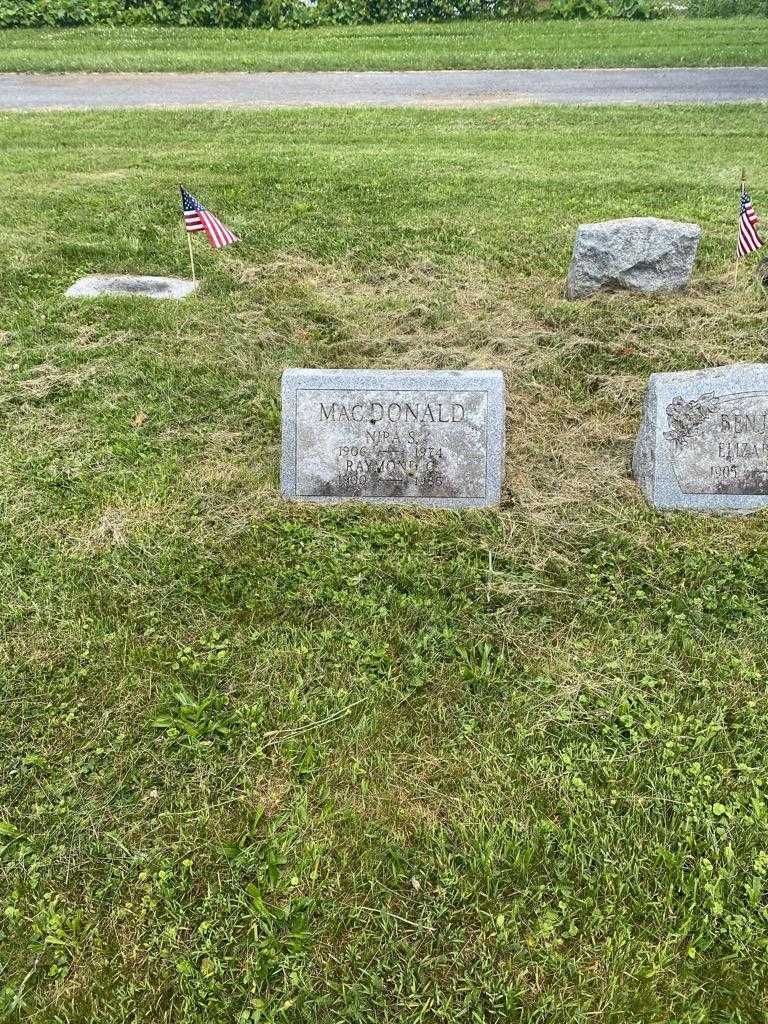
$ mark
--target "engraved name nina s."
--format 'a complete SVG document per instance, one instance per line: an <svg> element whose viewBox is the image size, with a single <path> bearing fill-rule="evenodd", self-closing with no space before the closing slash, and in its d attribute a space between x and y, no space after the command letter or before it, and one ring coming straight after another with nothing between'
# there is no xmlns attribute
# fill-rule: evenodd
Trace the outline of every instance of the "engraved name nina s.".
<svg viewBox="0 0 768 1024"><path fill-rule="evenodd" d="M410 422L421 424L436 423L446 424L463 422L465 413L464 406L457 402L381 402L377 401L355 402L350 404L334 401L329 403L323 402L318 403L318 417L321 422L351 422L375 424L385 422L389 423Z"/></svg>

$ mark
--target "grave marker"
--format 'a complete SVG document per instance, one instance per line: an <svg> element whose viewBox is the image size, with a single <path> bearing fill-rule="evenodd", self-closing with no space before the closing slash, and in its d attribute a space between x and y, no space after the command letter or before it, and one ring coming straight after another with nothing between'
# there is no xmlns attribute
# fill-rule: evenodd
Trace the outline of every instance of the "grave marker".
<svg viewBox="0 0 768 1024"><path fill-rule="evenodd" d="M746 512L768 507L768 364L739 364L707 370L652 374L646 391L644 415L634 451L633 473L650 504L660 509L691 509L703 511Z"/></svg>
<svg viewBox="0 0 768 1024"><path fill-rule="evenodd" d="M650 217L639 217L580 225L577 231L566 288L567 298L581 299L599 292L623 289L641 293L674 292L688 288L701 231L698 225Z"/></svg>
<svg viewBox="0 0 768 1024"><path fill-rule="evenodd" d="M504 461L504 389L501 371L407 371L286 369L282 382L282 492L287 498L325 503L349 500L442 507L481 507L499 503Z"/></svg>
<svg viewBox="0 0 768 1024"><path fill-rule="evenodd" d="M120 296L143 297L155 299L183 299L197 289L198 282L185 279L167 277L124 275L90 275L79 279L65 292L68 298L94 298L104 296Z"/></svg>

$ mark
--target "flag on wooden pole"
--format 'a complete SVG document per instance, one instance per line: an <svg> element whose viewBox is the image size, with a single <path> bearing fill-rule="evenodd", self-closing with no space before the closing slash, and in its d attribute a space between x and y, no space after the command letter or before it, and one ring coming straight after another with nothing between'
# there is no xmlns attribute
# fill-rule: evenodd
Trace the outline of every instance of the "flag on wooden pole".
<svg viewBox="0 0 768 1024"><path fill-rule="evenodd" d="M182 186L180 186L182 209L186 230L189 233L204 231L213 249L218 249L241 240Z"/></svg>
<svg viewBox="0 0 768 1024"><path fill-rule="evenodd" d="M746 190L745 181L742 176L740 196L740 209L737 246L737 257L742 257L757 250L762 247L763 242L756 230L759 220Z"/></svg>

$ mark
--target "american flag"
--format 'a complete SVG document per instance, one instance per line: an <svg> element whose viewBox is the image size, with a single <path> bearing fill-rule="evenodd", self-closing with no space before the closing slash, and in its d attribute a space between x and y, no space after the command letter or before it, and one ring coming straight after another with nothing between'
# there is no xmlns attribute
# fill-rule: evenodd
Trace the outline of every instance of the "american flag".
<svg viewBox="0 0 768 1024"><path fill-rule="evenodd" d="M183 216L187 232L205 231L212 248L217 249L241 240L224 225L182 186L180 186Z"/></svg>
<svg viewBox="0 0 768 1024"><path fill-rule="evenodd" d="M740 207L739 226L737 244L737 256L742 257L757 250L762 247L763 243L756 230L759 219L753 207L743 182L742 181L740 197Z"/></svg>

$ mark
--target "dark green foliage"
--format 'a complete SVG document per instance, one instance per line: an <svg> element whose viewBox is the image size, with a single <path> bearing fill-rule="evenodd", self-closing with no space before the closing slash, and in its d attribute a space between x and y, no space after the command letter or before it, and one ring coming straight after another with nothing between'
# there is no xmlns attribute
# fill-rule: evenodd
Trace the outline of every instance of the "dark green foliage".
<svg viewBox="0 0 768 1024"><path fill-rule="evenodd" d="M550 17L561 19L592 19L610 17L612 10L612 6L609 0L553 0L549 10Z"/></svg>
<svg viewBox="0 0 768 1024"><path fill-rule="evenodd" d="M0 0L0 27L84 26L102 24L130 26L147 25L233 28L252 27L306 27L314 25L361 25L383 23L445 22L460 19L526 19L535 18L576 19L610 18L644 20L674 13L674 8L665 0L554 0L542 6L535 0ZM691 0L686 12L693 17L729 16L750 14L768 15L768 0Z"/></svg>
<svg viewBox="0 0 768 1024"><path fill-rule="evenodd" d="M650 18L667 13L667 6L656 0L554 0L550 8L540 8L535 0L317 0L307 3L302 0L3 0L0 4L0 27L86 26L99 24L122 25L160 25L211 27L302 27L314 25L358 25L388 22L403 23L449 21L459 19L523 19L535 17L576 18ZM731 0L728 13L737 13L744 2L752 13L764 13L767 0Z"/></svg>
<svg viewBox="0 0 768 1024"><path fill-rule="evenodd" d="M669 6L661 0L553 0L547 12L548 16L555 19L591 19L620 18L632 20L646 20L664 16L669 13Z"/></svg>
<svg viewBox="0 0 768 1024"><path fill-rule="evenodd" d="M77 26L100 24L127 25L164 25L214 27L300 27L314 25L370 24L384 22L442 21L472 18L531 18L536 12L536 0L318 0L314 3L305 3L301 0L4 0L0 5L0 27Z"/></svg>

